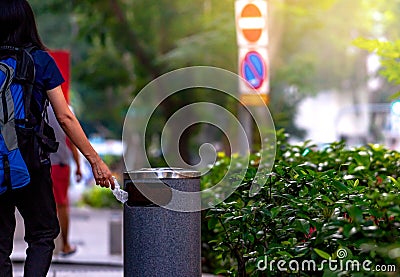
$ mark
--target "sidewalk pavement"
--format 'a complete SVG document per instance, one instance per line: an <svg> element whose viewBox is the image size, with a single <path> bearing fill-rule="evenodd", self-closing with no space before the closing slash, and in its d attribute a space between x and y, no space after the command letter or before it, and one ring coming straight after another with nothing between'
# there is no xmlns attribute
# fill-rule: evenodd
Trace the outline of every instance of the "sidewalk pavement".
<svg viewBox="0 0 400 277"><path fill-rule="evenodd" d="M70 256L64 257L59 254L60 246L60 239L56 239L56 248L54 252L53 261L48 276L90 276L81 274L83 269L87 273L96 269L96 276L122 276L123 269L122 246L122 209L118 210L83 208L71 207L70 212L70 242L77 247L77 252ZM22 265L25 258L25 254L26 244L23 239L24 229L22 219L17 211L17 225L14 240L14 250L11 258L14 264L15 277L22 276ZM78 274L71 274L78 269L82 271ZM109 243L113 235L113 244ZM112 275L109 274L111 269L114 271ZM114 225L119 225L116 229ZM104 271L105 275L100 273Z"/></svg>
<svg viewBox="0 0 400 277"><path fill-rule="evenodd" d="M77 247L77 252L71 256L63 257L59 254L60 240L56 239L56 247L51 267L48 276L67 277L83 276L90 277L123 277L122 215L122 209L115 210L71 207L70 212L70 242ZM25 255L26 244L23 240L23 221L17 211L17 225L14 240L14 250L11 258L14 265L14 277L21 277ZM213 276L204 273L202 277Z"/></svg>

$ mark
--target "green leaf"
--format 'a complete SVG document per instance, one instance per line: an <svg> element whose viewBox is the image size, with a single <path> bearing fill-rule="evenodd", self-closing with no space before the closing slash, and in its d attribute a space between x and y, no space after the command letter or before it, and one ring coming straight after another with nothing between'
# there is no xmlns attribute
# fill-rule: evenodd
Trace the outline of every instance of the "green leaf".
<svg viewBox="0 0 400 277"><path fill-rule="evenodd" d="M208 221L208 229L210 230L215 229L215 228L218 223L218 219L214 217L211 217Z"/></svg>
<svg viewBox="0 0 400 277"><path fill-rule="evenodd" d="M255 240L254 235L250 233L246 233L248 234L245 234L245 239L249 241L249 242L253 244Z"/></svg>
<svg viewBox="0 0 400 277"><path fill-rule="evenodd" d="M321 196L322 200L323 200L328 203L330 204L334 203L328 196L324 195Z"/></svg>
<svg viewBox="0 0 400 277"><path fill-rule="evenodd" d="M358 47L366 50L370 52L376 51L379 45L379 41L377 40L367 39L360 37L353 40L353 44Z"/></svg>
<svg viewBox="0 0 400 277"><path fill-rule="evenodd" d="M296 219L294 225L295 223L295 228L296 230L301 232L305 234L308 234L310 229L310 224L307 220L300 218L302 219Z"/></svg>
<svg viewBox="0 0 400 277"><path fill-rule="evenodd" d="M400 182L391 176L389 176L390 180L400 189Z"/></svg>
<svg viewBox="0 0 400 277"><path fill-rule="evenodd" d="M400 91L397 92L393 94L394 95L389 96L389 100L391 100L392 101L397 99L400 98Z"/></svg>
<svg viewBox="0 0 400 277"><path fill-rule="evenodd" d="M282 208L280 207L275 207L270 210L271 214L271 218L275 218L280 212Z"/></svg>
<svg viewBox="0 0 400 277"><path fill-rule="evenodd" d="M276 254L280 255L282 257L289 258L293 258L293 255L286 251L278 251Z"/></svg>
<svg viewBox="0 0 400 277"><path fill-rule="evenodd" d="M314 247L314 251L321 257L327 260L329 260L331 257L331 255L319 249L315 248Z"/></svg>
<svg viewBox="0 0 400 277"><path fill-rule="evenodd" d="M348 238L349 237L356 232L356 230L352 224L347 224L343 226L343 232L344 236Z"/></svg>
<svg viewBox="0 0 400 277"><path fill-rule="evenodd" d="M363 216L363 212L359 207L353 206L349 208L349 214L350 218L352 218L354 222L359 222L363 221L364 217Z"/></svg>
<svg viewBox="0 0 400 277"><path fill-rule="evenodd" d="M334 182L333 183L334 187L339 191L343 191L345 192L349 191L349 188L342 183L343 182L336 181Z"/></svg>
<svg viewBox="0 0 400 277"><path fill-rule="evenodd" d="M307 187L303 187L301 191L299 192L299 196L302 197L304 197L308 195L309 193L309 191Z"/></svg>
<svg viewBox="0 0 400 277"><path fill-rule="evenodd" d="M358 166L354 168L353 171L354 172L362 171L368 169L364 166Z"/></svg>

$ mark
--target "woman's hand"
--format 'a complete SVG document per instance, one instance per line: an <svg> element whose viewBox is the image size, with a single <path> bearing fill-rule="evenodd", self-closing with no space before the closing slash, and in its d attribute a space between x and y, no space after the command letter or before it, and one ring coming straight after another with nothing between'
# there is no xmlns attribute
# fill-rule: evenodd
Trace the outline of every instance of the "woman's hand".
<svg viewBox="0 0 400 277"><path fill-rule="evenodd" d="M111 187L112 190L114 190L115 186L111 171L110 171L108 167L103 161L100 157L95 161L95 162L91 164L93 174L97 185L98 185L102 187Z"/></svg>

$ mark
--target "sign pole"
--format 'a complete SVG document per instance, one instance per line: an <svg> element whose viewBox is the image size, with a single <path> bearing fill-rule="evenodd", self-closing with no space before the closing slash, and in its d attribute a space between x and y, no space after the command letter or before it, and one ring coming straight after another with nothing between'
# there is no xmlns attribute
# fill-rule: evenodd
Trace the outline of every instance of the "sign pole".
<svg viewBox="0 0 400 277"><path fill-rule="evenodd" d="M269 70L268 47L267 0L236 0L235 5L236 27L237 42L239 49L239 57L238 62L240 78L238 82L238 87L240 94L240 99L241 103L238 110L238 118L246 133L246 138L239 137L239 149L241 155L246 155L252 150L253 140L253 120L251 114L247 109L257 110L257 106L259 107L268 104L269 98Z"/></svg>
<svg viewBox="0 0 400 277"><path fill-rule="evenodd" d="M252 132L253 130L253 124L251 115L246 108L246 107L241 104L239 105L238 114L238 119L240 123L244 130L245 134L241 132L239 132L239 141L238 139L239 147L239 154L242 155L248 155L251 150L252 146L253 136ZM244 137L242 136L245 135Z"/></svg>

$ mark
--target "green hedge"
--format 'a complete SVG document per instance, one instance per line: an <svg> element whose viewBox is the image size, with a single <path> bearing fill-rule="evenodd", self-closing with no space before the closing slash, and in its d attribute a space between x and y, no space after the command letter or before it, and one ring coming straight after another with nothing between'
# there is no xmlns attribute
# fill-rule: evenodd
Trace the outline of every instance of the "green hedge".
<svg viewBox="0 0 400 277"><path fill-rule="evenodd" d="M250 157L250 164L240 164L241 158L234 158L236 166L248 167L246 174L238 189L227 199L215 207L203 213L203 270L229 276L376 276L381 275L373 267L380 266L392 271L397 267L397 273L392 272L392 276L398 276L400 267L400 199L399 195L400 183L400 154L377 145L371 145L354 148L349 148L342 142L337 142L318 148L307 141L301 145L290 145L283 131L278 131L277 136L277 152L272 172L264 174L260 179L254 180L259 157L256 153ZM207 176L202 178L202 188L213 186L226 171L231 161L229 157L221 156ZM249 187L255 182L264 187L253 197L249 197ZM287 271L279 270L278 264ZM240 182L233 177L232 182Z"/></svg>
<svg viewBox="0 0 400 277"><path fill-rule="evenodd" d="M86 190L85 191L82 195L82 197L77 205L84 206L88 205L87 206L95 208L122 208L122 204L115 198L111 189L104 188L97 185L93 185L92 187Z"/></svg>

